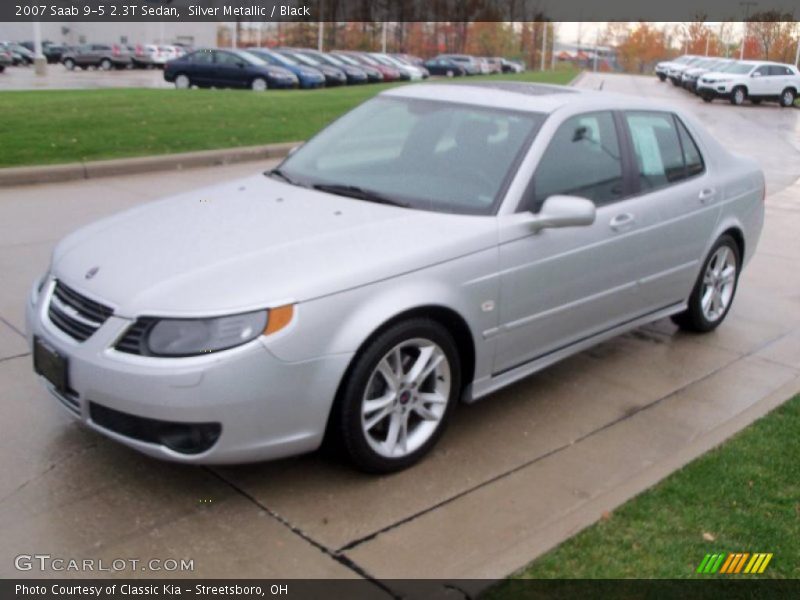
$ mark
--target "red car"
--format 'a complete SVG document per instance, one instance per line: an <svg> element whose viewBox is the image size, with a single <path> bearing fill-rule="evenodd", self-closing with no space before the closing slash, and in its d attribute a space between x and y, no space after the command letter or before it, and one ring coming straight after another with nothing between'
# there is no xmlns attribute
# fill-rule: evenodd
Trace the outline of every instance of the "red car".
<svg viewBox="0 0 800 600"><path fill-rule="evenodd" d="M401 74L399 70L382 64L377 61L365 53L354 51L337 51L332 52L335 54L343 54L352 57L361 64L378 70L382 74L384 82L396 81L401 78Z"/></svg>

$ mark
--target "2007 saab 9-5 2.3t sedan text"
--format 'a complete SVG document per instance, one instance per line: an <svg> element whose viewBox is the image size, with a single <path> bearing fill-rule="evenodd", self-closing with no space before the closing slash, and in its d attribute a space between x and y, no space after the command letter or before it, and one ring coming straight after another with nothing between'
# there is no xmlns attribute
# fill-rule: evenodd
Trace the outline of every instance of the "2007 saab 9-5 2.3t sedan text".
<svg viewBox="0 0 800 600"><path fill-rule="evenodd" d="M153 456L191 463L233 463L269 459L315 450L327 434L338 440L358 467L377 473L408 467L433 447L458 401L471 402L588 346L667 315L685 329L703 332L717 328L730 309L742 267L753 255L763 223L765 183L755 162L730 154L688 114L635 98L530 83L422 84L388 90L332 123L270 172L138 207L87 226L57 244L48 273L32 286L26 324L37 374L67 412L94 429Z"/></svg>

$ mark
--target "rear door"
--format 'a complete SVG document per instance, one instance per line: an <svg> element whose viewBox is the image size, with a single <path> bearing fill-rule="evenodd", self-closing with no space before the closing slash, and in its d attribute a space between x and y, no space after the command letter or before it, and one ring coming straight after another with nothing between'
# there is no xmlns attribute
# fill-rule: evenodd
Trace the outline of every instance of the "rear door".
<svg viewBox="0 0 800 600"><path fill-rule="evenodd" d="M700 267L700 263L719 216L721 191L717 188L712 174L708 172L700 148L684 123L674 113L658 111L625 111L623 117L635 160L638 194L654 213L648 235L649 275L639 282L639 291L647 307L659 307L683 300L689 295Z"/></svg>
<svg viewBox="0 0 800 600"><path fill-rule="evenodd" d="M215 53L214 76L218 85L228 87L241 87L247 84L248 75L243 59L231 53L223 51L219 51Z"/></svg>

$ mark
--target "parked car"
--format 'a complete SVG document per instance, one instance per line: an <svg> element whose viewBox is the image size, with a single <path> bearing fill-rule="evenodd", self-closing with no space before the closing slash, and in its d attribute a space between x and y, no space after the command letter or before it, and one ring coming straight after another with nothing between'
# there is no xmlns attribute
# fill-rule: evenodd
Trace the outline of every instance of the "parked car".
<svg viewBox="0 0 800 600"><path fill-rule="evenodd" d="M525 66L518 61L513 61L503 58L501 60L502 73L520 73L525 71Z"/></svg>
<svg viewBox="0 0 800 600"><path fill-rule="evenodd" d="M39 380L71 417L119 442L153 456L186 463L237 463L277 458L314 450L328 433L364 471L385 472L409 467L434 447L459 401L473 402L576 352L652 321L670 316L685 330L710 332L726 320L741 272L755 252L764 218L764 175L754 160L734 155L712 137L689 112L632 97L533 84L493 82L481 85L423 84L388 89L330 124L269 172L135 208L78 230L56 245L47 272L32 286L26 305L26 330Z"/></svg>
<svg viewBox="0 0 800 600"><path fill-rule="evenodd" d="M331 54L303 48L296 50L305 56L314 59L322 64L339 70L345 73L348 84L362 84L368 82L368 76L365 70L356 65L352 65Z"/></svg>
<svg viewBox="0 0 800 600"><path fill-rule="evenodd" d="M68 70L73 70L77 67L84 69L91 67L99 68L106 71L116 68L133 68L133 63L131 54L127 46L116 44L86 44L78 47L68 49L62 54L61 61Z"/></svg>
<svg viewBox="0 0 800 600"><path fill-rule="evenodd" d="M201 49L166 63L164 70L164 79L168 82L174 83L177 89L187 89L193 86L202 87L249 88L255 91L262 91L275 88L293 88L299 85L298 78L287 69L269 64L253 54L241 50Z"/></svg>
<svg viewBox="0 0 800 600"><path fill-rule="evenodd" d="M430 76L430 72L424 67L424 63L420 62L418 65L415 61L405 58L400 55L389 54L388 57L396 64L400 67L406 68L409 67L413 69L417 69L422 75L422 79L426 79Z"/></svg>
<svg viewBox="0 0 800 600"><path fill-rule="evenodd" d="M163 68L166 63L183 55L183 52L178 50L175 46L152 44L138 44L133 48L132 59L134 66L141 68Z"/></svg>
<svg viewBox="0 0 800 600"><path fill-rule="evenodd" d="M397 69L400 73L401 80L410 81L420 81L424 79L425 75L423 71L419 68L402 62L395 58L383 53L373 52L368 55L385 66Z"/></svg>
<svg viewBox="0 0 800 600"><path fill-rule="evenodd" d="M349 65L361 68L367 75L369 83L378 83L384 81L384 77L381 71L375 67L365 63L361 63L352 56L345 53L335 51L330 54L337 56L336 57L340 60Z"/></svg>
<svg viewBox="0 0 800 600"><path fill-rule="evenodd" d="M273 49L273 51L292 59L302 64L316 69L322 73L325 77L325 83L328 87L343 85L347 84L347 75L343 70L324 63L310 56L306 55L294 48L288 48L283 47Z"/></svg>
<svg viewBox="0 0 800 600"><path fill-rule="evenodd" d="M335 51L335 55L345 55L351 57L362 65L377 69L381 74L383 81L388 82L396 81L400 79L401 75L400 71L395 67L386 65L376 60L367 53L354 51Z"/></svg>
<svg viewBox="0 0 800 600"><path fill-rule="evenodd" d="M255 55L271 65L284 68L292 72L298 79L300 88L307 89L324 87L325 83L325 76L318 69L305 65L287 56L262 48L249 48L248 52Z"/></svg>
<svg viewBox="0 0 800 600"><path fill-rule="evenodd" d="M11 58L13 66L25 66L33 64L34 60L34 54L24 46L13 42L4 41L0 43L0 48L6 51Z"/></svg>
<svg viewBox="0 0 800 600"><path fill-rule="evenodd" d="M687 65L692 61L699 58L695 55L683 55L667 61L662 61L656 64L655 69L655 73L660 81L663 82L668 78L670 68L677 65Z"/></svg>
<svg viewBox="0 0 800 600"><path fill-rule="evenodd" d="M453 60L446 58L436 58L425 62L424 65L431 75L443 76L450 77L463 76L467 74L466 68L462 65Z"/></svg>
<svg viewBox="0 0 800 600"><path fill-rule="evenodd" d="M699 77L708 72L712 71L716 71L736 62L732 59L716 58L711 58L702 60L683 71L681 79L681 83L684 88L694 93L697 93L697 84Z"/></svg>
<svg viewBox="0 0 800 600"><path fill-rule="evenodd" d="M786 64L761 61L739 61L720 71L706 73L700 77L697 88L704 101L709 102L716 98L725 98L735 105L740 105L749 99L752 103L757 104L764 100L777 101L782 107L792 107L800 89L800 74L795 66Z"/></svg>
<svg viewBox="0 0 800 600"><path fill-rule="evenodd" d="M706 58L702 57L694 57L685 63L675 64L670 65L667 70L667 78L676 86L680 87L683 73L688 69L700 64Z"/></svg>
<svg viewBox="0 0 800 600"><path fill-rule="evenodd" d="M498 57L485 57L484 61L485 60L488 65L490 74L499 74L503 72L502 58Z"/></svg>
<svg viewBox="0 0 800 600"><path fill-rule="evenodd" d="M4 72L6 68L13 65L13 60L10 53L6 50L4 48L0 48L0 73Z"/></svg>
<svg viewBox="0 0 800 600"><path fill-rule="evenodd" d="M68 45L49 44L43 47L43 54L49 64L57 64L61 62L63 54L71 49Z"/></svg>
<svg viewBox="0 0 800 600"><path fill-rule="evenodd" d="M463 67L468 75L479 75L481 72L480 66L474 57L468 55L458 54L441 54L435 58L443 58L455 61Z"/></svg>

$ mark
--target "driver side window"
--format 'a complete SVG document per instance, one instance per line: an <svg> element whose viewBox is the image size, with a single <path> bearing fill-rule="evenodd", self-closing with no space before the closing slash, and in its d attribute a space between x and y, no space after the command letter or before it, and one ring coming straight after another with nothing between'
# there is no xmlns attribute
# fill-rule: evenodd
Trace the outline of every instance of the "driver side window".
<svg viewBox="0 0 800 600"><path fill-rule="evenodd" d="M533 212L538 212L547 198L558 194L584 197L594 202L597 207L620 200L623 195L623 174L621 154L614 119L610 111L602 111L575 116L564 122L554 134L537 167L533 182Z"/></svg>

